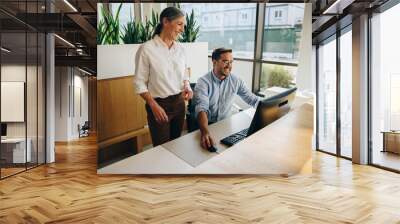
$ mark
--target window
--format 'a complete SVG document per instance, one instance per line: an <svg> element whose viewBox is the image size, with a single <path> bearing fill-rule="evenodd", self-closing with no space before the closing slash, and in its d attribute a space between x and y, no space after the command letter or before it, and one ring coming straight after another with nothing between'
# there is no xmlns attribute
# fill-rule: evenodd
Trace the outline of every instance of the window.
<svg viewBox="0 0 400 224"><path fill-rule="evenodd" d="M336 36L334 36L318 47L318 59L317 63L319 64L318 77L318 106L318 134L318 149L328 152L336 154L336 136L337 131L336 126L336 98L337 94L336 87L336 78L337 74L336 67Z"/></svg>
<svg viewBox="0 0 400 224"><path fill-rule="evenodd" d="M276 12L275 10L275 18L279 18L282 17L282 11L281 10L277 10Z"/></svg>
<svg viewBox="0 0 400 224"><path fill-rule="evenodd" d="M301 37L302 24L304 15L304 4L300 3L296 3L286 4L282 6L276 3L266 4L265 12L266 16L264 31L263 46L263 59L280 61L293 62L297 63L298 59L299 46ZM286 22L276 21L275 17L282 17L282 10L277 10L274 8L279 7L285 7L286 12L290 10L291 16ZM271 17L272 12L274 12L275 18Z"/></svg>
<svg viewBox="0 0 400 224"><path fill-rule="evenodd" d="M260 90L269 95L273 95L280 88L289 88L295 85L296 81L295 79L295 75L297 71L297 66L288 66L276 64L267 63L263 63L262 68L262 72L260 80Z"/></svg>
<svg viewBox="0 0 400 224"><path fill-rule="evenodd" d="M395 144L400 140L399 135L388 135L387 141L384 141L383 132L397 131L400 130L400 105L399 101L400 91L400 68L399 59L400 45L399 46L400 33L392 27L397 27L400 20L400 3L381 13L374 15L371 20L372 38L372 53L371 57L372 61L371 84L371 119L372 151L371 155L373 164L386 167L400 171L400 156L396 153L400 146Z"/></svg>
<svg viewBox="0 0 400 224"><path fill-rule="evenodd" d="M260 79L260 91L269 92L282 88L287 88L296 85L296 77L298 57L304 11L304 3L294 3L284 4L272 3L270 4L266 4L265 11L265 20L263 38L263 50L262 57L265 62L262 67L262 73ZM283 10L292 10L294 13L291 20L286 23L279 22L275 19L278 17L281 18L283 14ZM298 17L298 20L293 19Z"/></svg>
<svg viewBox="0 0 400 224"><path fill-rule="evenodd" d="M343 33L340 37L340 123L341 145L340 149L341 155L350 158L352 157L352 38L351 25L348 31L343 31Z"/></svg>
<svg viewBox="0 0 400 224"><path fill-rule="evenodd" d="M141 9L142 19L143 21L147 19L151 19L152 13L153 11L159 15L162 11L163 9L167 7L167 3L141 3Z"/></svg>
<svg viewBox="0 0 400 224"><path fill-rule="evenodd" d="M134 21L135 17L134 16L134 4L132 3L126 3L122 4L119 15L120 26L121 28L127 25L128 22ZM112 10L113 15L115 16L119 7L121 3L110 3L110 6Z"/></svg>
<svg viewBox="0 0 400 224"><path fill-rule="evenodd" d="M201 41L208 42L209 46L210 55L213 49L221 47L232 48L233 50L234 57L243 58L254 58L255 24L256 16L250 16L256 14L256 3L195 3L197 4L189 3L180 3L181 9L187 13L190 13L195 5L199 10L195 11L195 17L203 19L197 19L200 24L200 35L197 41ZM244 23L240 21L238 21L243 19L252 20Z"/></svg>
<svg viewBox="0 0 400 224"><path fill-rule="evenodd" d="M45 60L46 56L45 47L46 41L45 34L19 23L4 13L0 12L0 17L11 22L2 24L0 32L0 42L1 48L0 67L1 71L0 81L1 101L0 108L2 116L1 121L2 127L6 127L5 131L2 129L2 135L12 142L9 144L0 144L0 179L37 166L45 162ZM18 5L22 11L19 12L23 17L25 13L42 13L41 6L46 2L40 1L35 1L28 4L21 2ZM4 100L5 97L10 99L10 95L16 96L17 101ZM10 106L17 104L16 110L11 110ZM14 116L17 114L22 114L22 116Z"/></svg>

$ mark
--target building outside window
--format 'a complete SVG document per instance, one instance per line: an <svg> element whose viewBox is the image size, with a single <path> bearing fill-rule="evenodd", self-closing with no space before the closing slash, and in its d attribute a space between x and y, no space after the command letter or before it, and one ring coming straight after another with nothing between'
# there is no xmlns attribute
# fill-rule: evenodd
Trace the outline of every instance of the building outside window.
<svg viewBox="0 0 400 224"><path fill-rule="evenodd" d="M260 80L260 89L264 91L270 88L279 87L288 88L288 86L295 85L298 59L299 47L300 43L302 26L304 15L304 4L300 3L272 3L266 4L265 13L265 18L263 42L263 49L262 58L267 62L263 63L262 72ZM285 80L279 82L273 80Z"/></svg>
<svg viewBox="0 0 400 224"><path fill-rule="evenodd" d="M194 10L196 20L200 26L200 35L197 41L202 42L208 42L209 46L209 53L211 54L212 50L219 47L224 47L233 49L234 57L243 58L254 58L256 11L257 3L198 3L194 4L190 3L181 3L180 5L181 9L187 13L189 13Z"/></svg>

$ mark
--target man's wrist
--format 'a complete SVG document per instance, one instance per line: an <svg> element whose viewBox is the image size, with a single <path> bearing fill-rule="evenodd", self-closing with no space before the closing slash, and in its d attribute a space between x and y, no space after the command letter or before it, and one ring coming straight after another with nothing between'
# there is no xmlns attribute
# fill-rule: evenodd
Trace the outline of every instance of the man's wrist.
<svg viewBox="0 0 400 224"><path fill-rule="evenodd" d="M209 133L208 129L202 128L200 128L201 135L208 135Z"/></svg>

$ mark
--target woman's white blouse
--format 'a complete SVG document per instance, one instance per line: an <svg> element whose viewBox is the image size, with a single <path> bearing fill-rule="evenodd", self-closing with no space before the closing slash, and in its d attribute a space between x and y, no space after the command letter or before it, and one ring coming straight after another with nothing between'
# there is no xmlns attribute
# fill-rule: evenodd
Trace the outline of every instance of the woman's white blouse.
<svg viewBox="0 0 400 224"><path fill-rule="evenodd" d="M183 46L178 43L174 42L170 50L168 47L157 34L153 39L142 44L136 54L135 61L136 65L135 69L134 84L137 93L149 92L153 98L165 98L171 95L175 95L181 92L183 88L183 80L189 80L187 70L185 52Z"/></svg>

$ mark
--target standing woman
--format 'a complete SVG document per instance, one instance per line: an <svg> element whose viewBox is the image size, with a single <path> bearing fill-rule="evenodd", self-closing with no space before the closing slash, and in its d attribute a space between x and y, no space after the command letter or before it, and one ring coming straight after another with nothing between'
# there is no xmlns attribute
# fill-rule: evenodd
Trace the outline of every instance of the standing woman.
<svg viewBox="0 0 400 224"><path fill-rule="evenodd" d="M153 144L154 147L179 137L183 127L185 112L185 105L184 100L192 99L193 93L190 87L189 79L186 66L185 53L183 47L175 41L183 31L185 23L185 17L181 10L174 7L168 7L163 10L160 15L160 22L156 28L152 39L144 43L139 49L136 55L135 61L136 65L134 83L137 93L145 100L146 104L147 118Z"/></svg>

